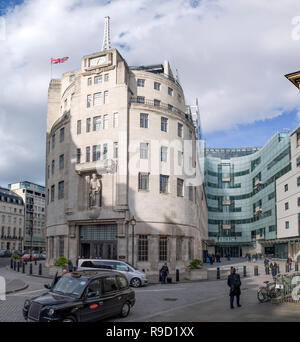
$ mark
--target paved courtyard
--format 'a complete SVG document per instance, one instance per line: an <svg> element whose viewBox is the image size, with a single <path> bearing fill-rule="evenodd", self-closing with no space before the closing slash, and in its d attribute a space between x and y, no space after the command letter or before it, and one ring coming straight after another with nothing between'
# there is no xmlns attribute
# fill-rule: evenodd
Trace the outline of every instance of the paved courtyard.
<svg viewBox="0 0 300 342"><path fill-rule="evenodd" d="M131 313L126 319L114 318L109 321L148 322L220 322L224 321L229 322L233 321L246 322L260 321L264 322L277 321L275 322L300 321L300 305L289 303L275 305L269 303L263 304L259 304L256 297L256 292L259 284L272 277L264 275L261 262L260 274L257 278L252 275L245 278L241 275L242 285L241 308L229 309L229 290L225 279L217 280L211 280L199 282L185 282L174 284L168 284L164 285L158 284L136 289L136 304ZM30 286L26 289L16 293L7 295L6 300L0 302L0 322L23 322L22 311L23 304L26 298L31 298L39 295L46 291L43 286L46 283L50 283L49 279L34 277L15 272L6 267L0 267L0 275L10 280L18 278ZM230 262L222 263L220 267L230 268L232 264L242 270L242 266L247 263L243 260L236 259ZM217 264L207 266L213 271Z"/></svg>

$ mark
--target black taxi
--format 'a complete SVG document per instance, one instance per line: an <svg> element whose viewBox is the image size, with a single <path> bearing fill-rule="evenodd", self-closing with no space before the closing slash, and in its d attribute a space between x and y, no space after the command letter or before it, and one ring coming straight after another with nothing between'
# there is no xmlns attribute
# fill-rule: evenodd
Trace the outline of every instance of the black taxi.
<svg viewBox="0 0 300 342"><path fill-rule="evenodd" d="M109 271L105 270L101 271L82 271L67 273L58 279L54 285L45 285L50 291L38 297L25 301L23 311L23 315L26 321L45 322L81 322L96 321L113 316L118 315L125 318L129 313L131 308L135 303L135 292L130 288L127 280L122 274L115 271Z"/></svg>

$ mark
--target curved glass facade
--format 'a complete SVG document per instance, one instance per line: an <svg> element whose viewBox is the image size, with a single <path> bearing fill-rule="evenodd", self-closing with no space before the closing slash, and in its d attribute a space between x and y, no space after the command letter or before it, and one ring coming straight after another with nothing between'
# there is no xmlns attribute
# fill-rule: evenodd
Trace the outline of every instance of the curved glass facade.
<svg viewBox="0 0 300 342"><path fill-rule="evenodd" d="M234 256L239 256L256 247L257 241L267 240L276 238L276 203L275 180L290 170L290 135L282 133L277 133L261 148L222 149L206 148L205 153L205 186L207 198L209 239L215 241L216 251Z"/></svg>

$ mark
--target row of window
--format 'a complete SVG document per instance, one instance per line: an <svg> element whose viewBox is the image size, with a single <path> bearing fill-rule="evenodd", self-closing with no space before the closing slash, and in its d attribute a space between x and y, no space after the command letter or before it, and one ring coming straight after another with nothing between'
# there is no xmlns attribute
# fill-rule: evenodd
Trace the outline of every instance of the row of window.
<svg viewBox="0 0 300 342"><path fill-rule="evenodd" d="M137 87L145 87L145 79L137 79ZM161 83L154 81L153 85L153 89L160 91L161 89ZM173 96L174 92L172 88L170 87L168 87L168 94L169 96ZM179 94L177 94L177 100L180 104L182 100L182 98L180 94ZM149 82L148 80L147 82Z"/></svg>
<svg viewBox="0 0 300 342"><path fill-rule="evenodd" d="M17 213L21 214L23 213L23 209L22 209L12 208L10 206L7 208L8 212L12 212L12 209L13 209L13 213ZM1 209L4 213L6 210L6 206L2 206L2 209Z"/></svg>
<svg viewBox="0 0 300 342"><path fill-rule="evenodd" d="M1 223L4 224L7 222L7 224L11 224L12 223L16 224L17 222L17 217L13 217L13 221L11 217L12 216L8 216L2 215L1 218ZM19 225L22 225L23 220L21 219L23 218L19 218Z"/></svg>
<svg viewBox="0 0 300 342"><path fill-rule="evenodd" d="M96 76L94 78L90 77L87 80L87 85L90 86L93 84L93 80L94 82L94 84L99 84L103 82L104 79L104 82L108 82L109 80L109 75L107 72L106 75L105 73L103 78L103 75Z"/></svg>
<svg viewBox="0 0 300 342"><path fill-rule="evenodd" d="M98 92L93 94L88 94L87 97L87 108L89 108L93 106L96 106L104 104L108 104L108 99L109 93L107 90L103 92L103 96L102 97L102 92Z"/></svg>
<svg viewBox="0 0 300 342"><path fill-rule="evenodd" d="M6 230L4 226L2 226L1 231L1 235L4 236L2 235L10 236L11 234L11 228L9 227L8 226ZM17 228L13 228L12 235L12 236L16 237ZM19 235L17 236L21 237L22 235L22 230L20 227L18 231Z"/></svg>
<svg viewBox="0 0 300 342"><path fill-rule="evenodd" d="M87 133L91 132L91 130L95 131L99 131L102 129L108 129L109 119L109 118L108 114L106 114L102 116L99 115L92 118L87 118L86 121L86 131ZM118 122L119 116L118 118L118 113L114 113L113 116L113 128L118 128ZM77 120L77 135L81 134L82 132L82 122L81 120Z"/></svg>
<svg viewBox="0 0 300 342"><path fill-rule="evenodd" d="M141 171L138 175L138 189L141 190L149 190L149 179L150 173L142 172ZM167 175L160 175L160 193L170 193L169 186L169 176ZM184 180L179 178L177 178L177 196L179 197L183 197L184 195ZM194 197L194 188L196 192L196 188L192 186L188 186L188 194L189 200L193 201Z"/></svg>
<svg viewBox="0 0 300 342"><path fill-rule="evenodd" d="M138 238L138 261L149 261L149 245L148 236L146 235L139 235ZM168 242L168 237L166 236L160 236L159 239L159 261L168 261L168 251L169 247ZM182 237L177 237L176 240L176 260L182 260L183 258L183 241L184 241ZM193 255L192 240L188 238L188 259L191 260L193 259Z"/></svg>
<svg viewBox="0 0 300 342"><path fill-rule="evenodd" d="M58 199L63 199L64 197L64 181L60 181L58 184ZM52 185L51 188L51 190L48 189L48 203L49 205L49 199L52 203L55 199L55 185ZM50 194L49 193L50 191ZM50 198L49 196L50 195Z"/></svg>
<svg viewBox="0 0 300 342"><path fill-rule="evenodd" d="M85 150L85 162L93 162L101 160L101 149L101 145L92 145L92 151L90 146L87 146ZM114 142L113 145L113 157L114 159L118 158L118 151L119 147L118 146L118 142ZM81 164L82 160L82 152L80 147L76 151L76 162ZM102 145L103 147L103 160L106 160L108 157L108 145L109 144L105 143Z"/></svg>

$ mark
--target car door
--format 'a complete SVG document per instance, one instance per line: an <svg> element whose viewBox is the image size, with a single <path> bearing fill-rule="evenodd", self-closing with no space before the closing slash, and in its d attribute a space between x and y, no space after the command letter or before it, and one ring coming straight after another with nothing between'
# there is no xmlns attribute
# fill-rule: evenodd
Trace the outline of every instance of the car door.
<svg viewBox="0 0 300 342"><path fill-rule="evenodd" d="M85 297L83 301L83 307L81 308L80 317L81 321L96 321L100 319L105 316L105 311L102 298L102 283L101 278L91 280L88 286L85 293Z"/></svg>
<svg viewBox="0 0 300 342"><path fill-rule="evenodd" d="M122 303L119 288L118 290L117 280L115 275L110 275L112 276L107 276L103 278L103 294L102 298L104 307L105 308L105 312L107 312L107 316L112 316L120 312Z"/></svg>

